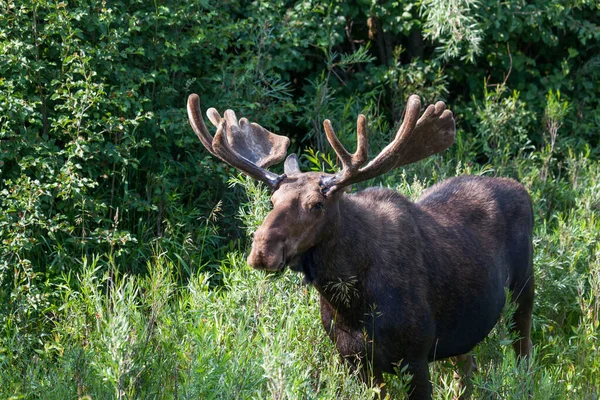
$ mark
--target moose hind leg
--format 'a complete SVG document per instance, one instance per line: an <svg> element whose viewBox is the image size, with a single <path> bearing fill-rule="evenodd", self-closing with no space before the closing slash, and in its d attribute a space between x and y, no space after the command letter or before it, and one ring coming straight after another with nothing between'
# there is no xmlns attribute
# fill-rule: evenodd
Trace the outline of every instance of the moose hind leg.
<svg viewBox="0 0 600 400"><path fill-rule="evenodd" d="M387 391L384 383L383 372L379 369L365 365L365 357L363 356L356 355L349 357L341 357L346 361L353 373L357 375L364 384L369 387L379 388L379 399L385 399L387 395Z"/></svg>
<svg viewBox="0 0 600 400"><path fill-rule="evenodd" d="M460 399L458 400L468 399L471 397L472 387L470 380L472 376L473 372L477 371L478 368L475 359L473 355L464 354L452 358L451 360L455 369L454 376L456 383L456 389L454 399ZM463 393L459 396L460 391Z"/></svg>
<svg viewBox="0 0 600 400"><path fill-rule="evenodd" d="M383 376L383 374L381 370L374 370L372 376L372 382L369 378L369 382L364 382L368 385L372 385L377 388L379 388L379 398L382 399L386 399L387 397L387 391L385 387Z"/></svg>
<svg viewBox="0 0 600 400"><path fill-rule="evenodd" d="M428 363L426 360L420 361L409 363L408 371L412 376L409 392L408 400L430 400L432 397L432 388L429 371Z"/></svg>
<svg viewBox="0 0 600 400"><path fill-rule="evenodd" d="M519 339L513 343L513 347L518 357L522 359L526 358L530 355L532 348L532 344L530 338L532 318L534 298L534 283L533 276L530 276L526 283L520 289L513 292L513 300L517 305L517 309L514 315L514 329L518 335Z"/></svg>

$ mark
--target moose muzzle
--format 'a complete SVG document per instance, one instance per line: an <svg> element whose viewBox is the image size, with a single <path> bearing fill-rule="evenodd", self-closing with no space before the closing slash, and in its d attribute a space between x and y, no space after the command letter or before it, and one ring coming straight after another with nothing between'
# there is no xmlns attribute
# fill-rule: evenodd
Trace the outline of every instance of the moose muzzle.
<svg viewBox="0 0 600 400"><path fill-rule="evenodd" d="M262 229L262 227L255 232L252 248L247 260L248 264L254 268L260 270L277 271L282 270L285 266L285 241L283 236L278 235L271 231Z"/></svg>

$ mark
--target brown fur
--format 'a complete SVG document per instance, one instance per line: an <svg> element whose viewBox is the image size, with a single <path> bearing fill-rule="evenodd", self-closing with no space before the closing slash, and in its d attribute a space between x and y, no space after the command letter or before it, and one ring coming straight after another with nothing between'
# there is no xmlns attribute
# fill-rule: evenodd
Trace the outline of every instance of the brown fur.
<svg viewBox="0 0 600 400"><path fill-rule="evenodd" d="M518 306L514 319L520 338L513 347L521 357L527 356L531 350L530 334L533 299L532 235L533 219L529 196L521 185L507 178L461 177L448 180L430 188L415 204L392 190L373 188L351 195L343 193L343 188L443 151L455 141L455 123L452 113L442 101L428 106L420 117L421 101L418 95L409 96L403 121L392 142L367 164L368 153L366 117L359 115L357 121L357 151L351 155L339 141L329 120L324 120L324 131L343 167L337 174L301 173L295 154L286 157L283 176L264 169L284 159L290 139L272 133L244 119L238 120L233 111L227 109L223 119L215 109L208 110L208 117L218 130L213 138L202 121L198 95L193 94L188 97L188 115L193 129L208 151L249 176L266 183L273 191L273 209L256 233L248 263L257 269L280 270L287 265L305 275L321 294L321 320L326 331L343 357L363 371L362 377L369 378L362 367L368 365L377 384L382 384L382 373L406 365L413 376L410 399L427 399L431 397L428 362L454 356L461 358L486 336L496 323L505 302L505 286Z"/></svg>
<svg viewBox="0 0 600 400"><path fill-rule="evenodd" d="M530 349L529 335L533 298L532 244L532 216L530 199L525 189L517 182L503 178L461 177L447 180L427 190L415 204L391 189L371 188L355 194L335 193L323 196L320 186L324 174L304 173L285 178L273 196L274 208L257 232L248 263L257 269L280 270L287 264L294 270L302 271L321 295L321 320L326 331L343 357L355 366L369 365L376 383L382 383L382 372L394 372L394 367L407 365L413 375L411 399L427 399L432 395L427 362L467 353L488 334L497 321L505 302L505 286L511 291L518 307L515 317L516 330L521 338L514 346L520 356L528 356Z"/></svg>

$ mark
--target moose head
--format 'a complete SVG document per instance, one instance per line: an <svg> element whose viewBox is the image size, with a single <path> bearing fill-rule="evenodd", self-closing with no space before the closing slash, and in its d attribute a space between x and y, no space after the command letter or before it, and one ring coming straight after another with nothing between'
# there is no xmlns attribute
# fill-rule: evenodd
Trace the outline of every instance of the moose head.
<svg viewBox="0 0 600 400"><path fill-rule="evenodd" d="M357 151L351 155L338 139L329 120L324 120L324 127L327 138L342 164L342 168L336 175L317 172L301 172L296 154L292 154L285 159L284 174L278 176L265 168L284 160L289 142L289 138L271 133L259 125L243 118L238 121L233 110L226 110L223 118L213 107L207 110L208 119L218 129L213 139L201 117L199 98L195 93L188 98L187 110L190 122L196 134L209 152L250 177L263 182L271 188L273 209L256 232L248 262L253 268L274 271L282 270L286 265L294 266L299 263L301 255L324 239L331 224L339 211L337 204L343 189L352 184L368 180L383 174L395 168L415 162L447 149L454 142L455 126L453 116L442 101L428 107L419 119L421 101L417 95L410 96L405 111L405 117L393 141L382 150L380 154L368 163L367 123L364 115L359 115L357 121Z"/></svg>

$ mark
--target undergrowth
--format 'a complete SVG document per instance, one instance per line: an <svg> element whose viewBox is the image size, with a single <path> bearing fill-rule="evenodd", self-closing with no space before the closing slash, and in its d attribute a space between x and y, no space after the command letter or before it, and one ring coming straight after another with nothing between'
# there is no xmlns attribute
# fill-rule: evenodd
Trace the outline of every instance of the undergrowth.
<svg viewBox="0 0 600 400"><path fill-rule="evenodd" d="M428 187L446 178L466 174L512 177L525 184L533 199L536 293L532 336L534 348L531 364L517 364L512 349L510 306L490 336L473 351L480 369L472 377L473 399L598 399L600 394L600 244L600 167L598 163L600 6L591 0L514 2L460 1L325 2L319 0L252 2L233 0L227 2L167 0L162 2L77 0L69 2L0 0L0 361L0 398L18 399L157 398L268 398L377 399L380 389L363 385L340 359L320 324L317 293L292 271L270 276L250 269L245 262L250 237L270 209L267 189L243 177L230 178L232 170L202 149L185 118L185 97L191 92L201 93L203 107L231 108L271 130L290 136L305 170L335 171L339 166L326 143L321 122L328 117L348 149L355 146L356 115L367 115L371 158L394 138L408 95L418 93L427 104L443 99L456 116L456 143L444 153L355 186L354 191L378 184L393 188L414 200ZM442 361L430 365L435 399L450 399L458 394L451 363ZM404 398L410 377L401 371L385 380L393 398Z"/></svg>
<svg viewBox="0 0 600 400"><path fill-rule="evenodd" d="M178 264L159 248L148 263L147 276L128 275L106 255L83 259L78 274L65 273L51 289L60 299L61 307L43 312L53 328L39 339L39 349L30 358L20 351L18 321L8 321L3 330L0 352L1 379L0 396L4 398L158 398L378 398L378 388L364 386L340 359L320 325L317 292L302 283L301 275L289 272L273 275L251 270L245 263L243 248L230 251L219 265L220 285L214 286L211 271L193 271L187 281L176 280ZM597 163L582 158L578 184L571 197L578 207L555 211L549 220L539 219L535 230L535 254L536 294L533 331L534 352L530 364L517 364L511 344L515 339L509 332L512 309L508 306L500 322L487 339L473 350L479 367L472 379L474 398L483 399L593 399L598 397L600 362L598 346L600 295L600 261L598 205L598 184L600 173ZM437 362L430 365L435 399L450 399L458 392L450 362ZM240 214L249 228L259 221L266 210L266 194L247 178L239 177L234 181L259 197L241 205ZM414 198L433 182L411 177L410 169L397 176L397 189ZM537 201L548 183L526 175L524 180L533 194L536 215L544 215L544 202ZM387 386L394 398L403 398L410 378L400 374L387 377ZM442 177L452 173L450 164L430 162L429 167ZM486 168L471 168L471 174L490 173ZM416 164L414 170L428 167Z"/></svg>

